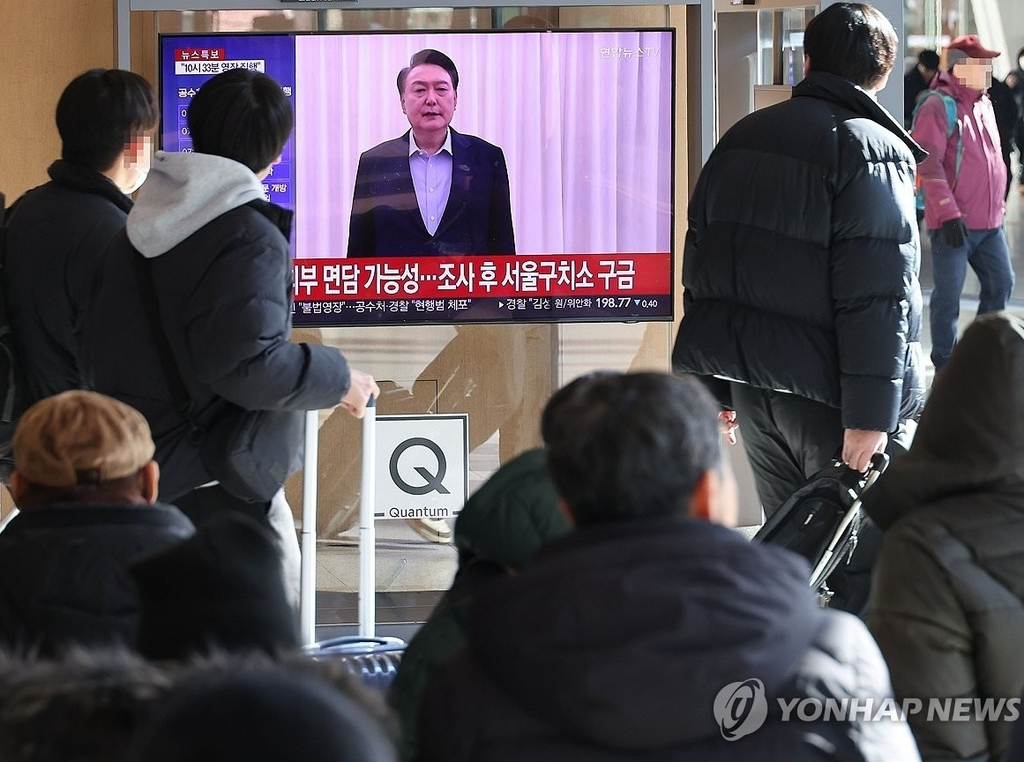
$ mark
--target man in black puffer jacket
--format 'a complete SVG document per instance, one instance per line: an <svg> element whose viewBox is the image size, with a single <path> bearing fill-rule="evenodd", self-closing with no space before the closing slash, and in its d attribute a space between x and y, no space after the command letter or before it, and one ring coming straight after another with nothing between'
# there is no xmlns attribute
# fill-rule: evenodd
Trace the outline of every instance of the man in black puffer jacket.
<svg viewBox="0 0 1024 762"><path fill-rule="evenodd" d="M899 48L891 23L872 6L841 2L830 6L810 21L805 32L805 79L796 86L791 100L746 116L723 136L701 173L690 204L683 269L684 311L673 353L674 368L704 377L723 406L723 416L741 425L762 506L769 516L809 477L839 453L846 465L864 472L873 454L906 437L923 404L920 338L919 238L914 199L915 164L924 154L907 133L875 100L874 94L886 84Z"/></svg>

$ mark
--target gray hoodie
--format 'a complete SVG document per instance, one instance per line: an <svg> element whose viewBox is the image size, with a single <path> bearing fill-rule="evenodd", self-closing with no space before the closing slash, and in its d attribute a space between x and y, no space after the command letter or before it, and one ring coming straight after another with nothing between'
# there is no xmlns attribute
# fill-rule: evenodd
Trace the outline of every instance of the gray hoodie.
<svg viewBox="0 0 1024 762"><path fill-rule="evenodd" d="M196 153L170 153L156 151L148 178L139 193L137 203L128 219L128 237L132 244L147 258L154 258L164 254L210 222L226 212L264 197L263 184L250 169L239 162L215 155Z"/></svg>

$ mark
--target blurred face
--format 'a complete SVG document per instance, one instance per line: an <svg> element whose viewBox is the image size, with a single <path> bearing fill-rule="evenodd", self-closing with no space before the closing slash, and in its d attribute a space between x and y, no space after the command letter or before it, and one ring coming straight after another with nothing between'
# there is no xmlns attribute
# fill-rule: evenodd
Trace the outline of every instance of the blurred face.
<svg viewBox="0 0 1024 762"><path fill-rule="evenodd" d="M990 59L968 59L961 63L954 65L953 74L962 85L980 91L985 91L991 86L992 72L992 67Z"/></svg>
<svg viewBox="0 0 1024 762"><path fill-rule="evenodd" d="M119 188L128 196L138 190L146 179L151 168L152 152L152 136L145 134L139 134L133 136L125 148L123 156L123 170L119 173L117 183Z"/></svg>
<svg viewBox="0 0 1024 762"><path fill-rule="evenodd" d="M401 101L402 108L415 134L443 133L448 127L452 119L456 107L457 95L447 71L441 67L434 64L421 64L410 71L406 79Z"/></svg>

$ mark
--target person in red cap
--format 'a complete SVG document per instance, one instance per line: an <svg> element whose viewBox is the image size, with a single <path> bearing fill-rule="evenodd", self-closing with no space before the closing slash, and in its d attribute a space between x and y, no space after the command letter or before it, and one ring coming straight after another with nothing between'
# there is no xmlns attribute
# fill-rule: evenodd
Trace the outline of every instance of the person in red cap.
<svg viewBox="0 0 1024 762"><path fill-rule="evenodd" d="M991 59L1001 54L985 48L974 34L956 37L945 50L947 70L939 72L930 87L951 97L956 105L955 123L951 128L944 97L926 97L920 105L914 124L914 137L929 155L918 167L925 198L925 223L931 243L934 283L930 304L931 358L937 371L946 363L956 343L961 294L968 263L980 279L979 314L1005 309L1015 281L1004 231L1006 173L994 111L987 93L992 77Z"/></svg>

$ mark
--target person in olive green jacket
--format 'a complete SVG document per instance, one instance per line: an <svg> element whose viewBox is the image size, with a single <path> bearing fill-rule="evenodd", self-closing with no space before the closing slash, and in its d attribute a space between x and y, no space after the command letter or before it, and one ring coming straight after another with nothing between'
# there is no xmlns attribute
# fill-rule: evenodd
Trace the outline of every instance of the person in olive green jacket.
<svg viewBox="0 0 1024 762"><path fill-rule="evenodd" d="M441 599L428 620L410 641L388 695L388 702L398 715L402 726L401 759L412 760L417 752L416 732L421 696L435 669L460 650L465 642L464 624L469 605L490 581L521 569L544 543L569 531L571 525L558 508L558 497L547 471L544 449L538 448L523 453L501 467L469 498L455 524L454 541L459 554L459 567L451 588Z"/></svg>
<svg viewBox="0 0 1024 762"><path fill-rule="evenodd" d="M992 700L993 717L974 712L966 719L928 721L927 710L908 715L923 760L999 760L1009 744L1013 706L1024 689L1024 515L1024 321L1008 313L991 313L977 319L968 329L936 379L910 451L892 465L864 497L864 509L885 532L875 567L865 618L889 665L896 699Z"/></svg>

